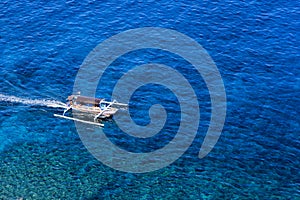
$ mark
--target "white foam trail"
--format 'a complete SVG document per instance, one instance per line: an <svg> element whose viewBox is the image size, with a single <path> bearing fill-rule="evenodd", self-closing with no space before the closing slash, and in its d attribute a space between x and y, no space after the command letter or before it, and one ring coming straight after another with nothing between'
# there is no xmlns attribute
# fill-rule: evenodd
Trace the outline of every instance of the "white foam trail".
<svg viewBox="0 0 300 200"><path fill-rule="evenodd" d="M0 95L0 102L2 101L6 102L17 103L21 103L26 105L30 105L43 106L55 108L65 108L67 107L66 104L59 101L52 100L40 99L33 99L21 98L14 96L9 96L1 94Z"/></svg>

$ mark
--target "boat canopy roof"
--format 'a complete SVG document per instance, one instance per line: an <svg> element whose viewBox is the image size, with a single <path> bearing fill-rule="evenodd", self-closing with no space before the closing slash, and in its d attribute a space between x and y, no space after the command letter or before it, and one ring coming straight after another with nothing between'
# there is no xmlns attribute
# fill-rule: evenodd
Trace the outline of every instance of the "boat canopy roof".
<svg viewBox="0 0 300 200"><path fill-rule="evenodd" d="M72 103L87 105L85 104L90 104L94 106L99 106L100 102L104 99L95 98L91 97L81 96L72 95L68 97L68 100L74 102Z"/></svg>

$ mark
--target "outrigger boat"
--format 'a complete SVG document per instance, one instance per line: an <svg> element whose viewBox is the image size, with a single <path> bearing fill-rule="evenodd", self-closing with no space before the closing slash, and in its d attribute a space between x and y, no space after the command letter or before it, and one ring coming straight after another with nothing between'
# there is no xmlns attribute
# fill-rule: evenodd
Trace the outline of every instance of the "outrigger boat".
<svg viewBox="0 0 300 200"><path fill-rule="evenodd" d="M101 122L106 119L110 118L115 114L116 114L119 109L125 109L129 106L127 104L119 103L115 100L110 102L111 101L105 101L105 99L96 98L77 95L72 95L67 98L67 102L65 108L64 106L65 109L62 115L54 114L55 117L58 117L71 120L78 121L84 123L95 125L104 126ZM76 117L72 117L66 116L66 113L71 110L74 110L73 115L77 116ZM88 116L92 116L93 118L92 120L88 120L79 118L79 116L87 117Z"/></svg>

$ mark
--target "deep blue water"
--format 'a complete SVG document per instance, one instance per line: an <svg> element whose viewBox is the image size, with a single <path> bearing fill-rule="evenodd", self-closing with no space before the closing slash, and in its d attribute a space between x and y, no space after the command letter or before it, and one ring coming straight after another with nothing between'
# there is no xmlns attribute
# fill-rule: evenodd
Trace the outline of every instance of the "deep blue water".
<svg viewBox="0 0 300 200"><path fill-rule="evenodd" d="M177 56L159 51L139 51L126 55L112 63L112 69L106 73L107 85L101 85L101 91L104 97L109 98L111 88L122 70L126 71L132 67L154 61L170 65L189 78L193 87L200 91L197 95L200 103L201 119L197 136L192 145L182 157L168 167L153 172L138 174L121 172L108 167L98 161L86 150L77 133L73 122L54 118L57 109L6 102L0 102L0 199L87 199L300 199L300 144L299 140L300 80L299 49L299 3L295 1L182 1L102 1L0 1L0 94L35 99L46 99L62 101L72 92L75 77L80 66L91 50L101 42L114 35L133 28L150 27L162 27L176 30L194 39L206 49L217 65L223 79L227 95L227 117L221 137L212 152L206 158L198 159L197 155L207 129L210 116L210 102L207 89L201 77L189 71L189 64ZM151 104L158 102L169 108L167 130L176 131L178 124L177 99L166 89L151 84L135 92L131 103L132 115L137 123L145 125L149 122L148 111ZM130 151L147 152L160 148L175 136L162 133L149 140L137 140L122 134L116 134L118 130L113 122L108 122L105 128L107 134L114 143Z"/></svg>

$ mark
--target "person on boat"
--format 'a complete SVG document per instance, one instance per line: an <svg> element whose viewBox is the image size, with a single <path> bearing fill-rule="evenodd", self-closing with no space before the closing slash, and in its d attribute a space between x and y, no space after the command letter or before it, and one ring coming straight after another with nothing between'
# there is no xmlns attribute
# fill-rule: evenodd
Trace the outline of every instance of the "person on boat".
<svg viewBox="0 0 300 200"><path fill-rule="evenodd" d="M73 101L74 97L73 95L69 96L68 95L67 101L68 99L67 106L69 107L73 105Z"/></svg>

